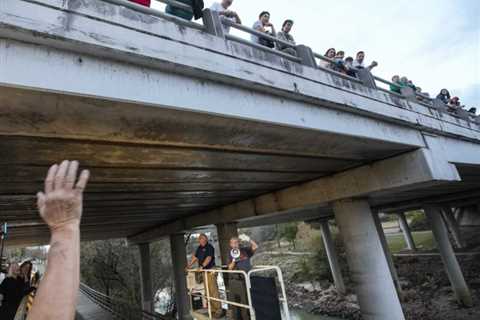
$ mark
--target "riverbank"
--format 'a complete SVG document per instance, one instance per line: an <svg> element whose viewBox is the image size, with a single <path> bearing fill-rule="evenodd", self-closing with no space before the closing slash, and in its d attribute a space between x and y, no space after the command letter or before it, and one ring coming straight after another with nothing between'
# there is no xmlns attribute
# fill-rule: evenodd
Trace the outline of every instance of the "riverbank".
<svg viewBox="0 0 480 320"><path fill-rule="evenodd" d="M480 255L466 256L459 256L458 259L464 273L465 278L471 289L475 307L471 308L465 308L459 307L452 291L440 257L435 256L404 257L395 257L394 260L403 290L402 299L402 304L407 320L480 320ZM295 275L301 272L301 266L304 261L302 255L276 252L272 254L263 252L255 259L264 263L279 265L284 271L287 284L287 293L291 307L310 313L347 319L358 320L362 319L356 297L353 293L353 284L348 275L348 269L343 272L346 285L349 290L348 294L344 296L337 293L330 279L326 278L318 282L300 282L295 281ZM340 260L344 260L342 256Z"/></svg>

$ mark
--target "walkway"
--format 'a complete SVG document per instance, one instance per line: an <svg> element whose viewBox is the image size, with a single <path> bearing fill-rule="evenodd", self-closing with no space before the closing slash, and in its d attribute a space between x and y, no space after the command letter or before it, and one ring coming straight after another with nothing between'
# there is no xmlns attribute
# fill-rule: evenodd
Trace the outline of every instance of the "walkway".
<svg viewBox="0 0 480 320"><path fill-rule="evenodd" d="M113 318L111 314L94 303L83 293L79 291L77 311L76 320L108 320Z"/></svg>

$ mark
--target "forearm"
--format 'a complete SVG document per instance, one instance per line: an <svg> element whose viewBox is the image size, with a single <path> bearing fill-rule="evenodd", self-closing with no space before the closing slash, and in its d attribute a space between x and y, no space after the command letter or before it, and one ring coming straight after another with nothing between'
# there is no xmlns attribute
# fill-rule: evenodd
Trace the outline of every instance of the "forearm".
<svg viewBox="0 0 480 320"><path fill-rule="evenodd" d="M209 265L212 260L212 258L211 257L207 257L203 262L201 265L201 267L205 268L205 267Z"/></svg>
<svg viewBox="0 0 480 320"><path fill-rule="evenodd" d="M61 320L74 319L76 303L80 279L79 269L80 251L80 232L78 224L71 224L52 231L50 246L51 245L48 255L48 263L44 278L39 286L32 309L28 316L27 320ZM52 307L52 302L55 302L55 307Z"/></svg>

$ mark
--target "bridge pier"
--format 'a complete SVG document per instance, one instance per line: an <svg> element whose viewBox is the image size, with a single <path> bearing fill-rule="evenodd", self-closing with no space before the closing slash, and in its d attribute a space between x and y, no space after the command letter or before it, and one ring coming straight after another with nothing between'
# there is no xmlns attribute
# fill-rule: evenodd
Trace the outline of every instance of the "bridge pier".
<svg viewBox="0 0 480 320"><path fill-rule="evenodd" d="M401 212L402 213L398 213L398 219L401 231L402 231L408 249L413 251L417 251L417 250L411 231L406 218L405 213Z"/></svg>
<svg viewBox="0 0 480 320"><path fill-rule="evenodd" d="M393 280L396 289L400 299L402 298L402 290L399 279L398 275L388 244L382 224L379 217L378 212L374 212L373 217L377 230L384 252Z"/></svg>
<svg viewBox="0 0 480 320"><path fill-rule="evenodd" d="M185 268L187 265L187 259L184 233L170 235L170 240L172 264L174 274L175 294L178 316L178 320L192 320L190 313L190 303L187 289L187 285L185 273Z"/></svg>
<svg viewBox="0 0 480 320"><path fill-rule="evenodd" d="M451 235L456 247L459 249L461 249L465 247L464 241L463 241L459 231L458 225L451 208L450 206L443 206L442 209L443 217L447 228Z"/></svg>
<svg viewBox="0 0 480 320"><path fill-rule="evenodd" d="M324 245L327 255L331 271L335 286L338 292L342 294L346 294L346 290L343 279L334 242L332 238L328 220L321 220L320 223L322 237Z"/></svg>
<svg viewBox="0 0 480 320"><path fill-rule="evenodd" d="M432 227L432 231L436 242L449 279L453 290L456 296L458 303L461 305L469 307L473 305L473 303L470 291L463 276L462 271L457 260L449 238L447 229L442 218L442 212L441 208L435 205L425 205L424 208L425 212L429 219Z"/></svg>
<svg viewBox="0 0 480 320"><path fill-rule="evenodd" d="M151 274L151 262L150 247L149 243L138 244L140 255L140 277L141 291L142 307L144 311L153 312L154 309L153 300L152 279Z"/></svg>
<svg viewBox="0 0 480 320"><path fill-rule="evenodd" d="M233 237L238 237L238 228L236 222L231 222L227 223L222 223L216 225L219 244L220 249L221 259L222 265L227 265L229 262L230 253L230 249L229 240Z"/></svg>
<svg viewBox="0 0 480 320"><path fill-rule="evenodd" d="M374 215L367 200L356 200L350 199L335 202L333 207L337 223L344 240L349 267L354 281L357 296L364 319L369 320L401 320L405 319L399 298L394 283L387 256L377 226Z"/></svg>

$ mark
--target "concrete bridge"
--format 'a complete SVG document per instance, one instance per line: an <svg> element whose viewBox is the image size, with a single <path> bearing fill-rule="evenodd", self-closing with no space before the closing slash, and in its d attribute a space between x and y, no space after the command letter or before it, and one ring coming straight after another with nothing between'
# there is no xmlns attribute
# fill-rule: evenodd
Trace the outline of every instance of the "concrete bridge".
<svg viewBox="0 0 480 320"><path fill-rule="evenodd" d="M369 73L355 79L317 66L318 54L304 45L297 46L298 58L259 46L225 33L219 16L206 10L202 24L185 21L120 0L2 0L0 4L0 170L0 220L11 223L9 243L13 245L46 244L49 234L36 212L34 195L39 189L48 164L65 159L76 159L92 170L92 180L87 191L82 228L83 241L126 237L141 250L144 309L152 310L152 300L148 243L163 237L170 237L175 270L177 298L181 320L189 317L184 271L186 259L183 233L207 225L217 225L223 260L227 257L226 239L235 234L238 227L314 219L335 219L343 237L361 308L365 319L404 319L396 287L396 273L377 217L377 212L401 213L407 209L424 208L431 221L435 237L459 304L470 305L471 297L452 249L442 215L451 217L450 207L468 204L473 206L470 215L478 215L480 176L480 127L478 119L446 113L439 104L420 102L411 94L399 95L379 88ZM328 224L324 224L324 238L337 287L341 290L343 285L329 237Z"/></svg>

